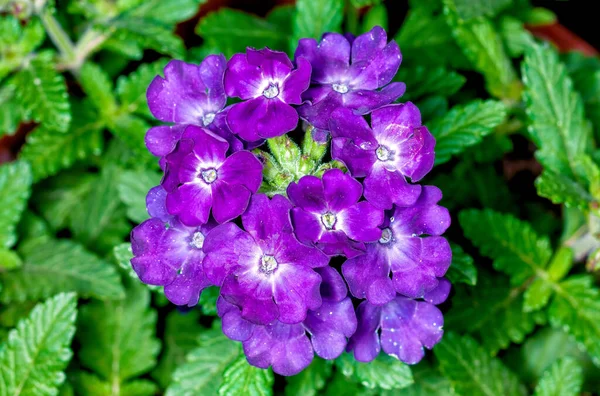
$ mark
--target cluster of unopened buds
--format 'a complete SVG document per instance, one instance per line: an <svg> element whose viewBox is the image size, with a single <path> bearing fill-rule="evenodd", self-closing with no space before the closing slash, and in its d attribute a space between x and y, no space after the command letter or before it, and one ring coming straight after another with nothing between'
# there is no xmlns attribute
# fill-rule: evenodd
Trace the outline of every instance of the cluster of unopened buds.
<svg viewBox="0 0 600 396"><path fill-rule="evenodd" d="M173 304L195 306L203 289L211 285L220 287L217 309L225 336L242 343L249 364L291 376L308 366L315 355L331 360L348 350L360 362L370 362L381 350L409 364L417 363L442 337L443 315L435 305L442 303L450 293L450 283L443 277L451 262L451 248L441 235L451 223L448 211L437 204L442 196L438 187L416 185L433 167L435 140L422 122L418 108L410 102L393 104L405 91L405 83L391 82L401 63L400 48L377 27L357 37L332 33L325 34L320 41L300 39L293 63L284 52L250 48L227 61L223 55L209 55L198 65L172 60L147 88L149 108L157 119L169 124L151 128L146 135L147 148L157 157L164 174L160 185L149 190L146 206L151 217L132 231L133 269L144 283L164 286L164 293Z"/></svg>

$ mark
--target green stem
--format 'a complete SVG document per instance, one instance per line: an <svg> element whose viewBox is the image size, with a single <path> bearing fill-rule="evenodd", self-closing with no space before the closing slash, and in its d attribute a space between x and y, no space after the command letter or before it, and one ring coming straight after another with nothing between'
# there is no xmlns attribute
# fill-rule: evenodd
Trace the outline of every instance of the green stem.
<svg viewBox="0 0 600 396"><path fill-rule="evenodd" d="M65 63L69 63L76 59L75 49L73 43L60 24L52 14L52 12L47 8L41 12L40 17L48 34L54 45L58 48Z"/></svg>

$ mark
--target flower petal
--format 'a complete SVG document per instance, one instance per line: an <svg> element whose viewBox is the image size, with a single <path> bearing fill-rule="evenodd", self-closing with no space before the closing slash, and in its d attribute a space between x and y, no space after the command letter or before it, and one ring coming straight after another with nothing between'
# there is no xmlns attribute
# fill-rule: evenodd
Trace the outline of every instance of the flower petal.
<svg viewBox="0 0 600 396"><path fill-rule="evenodd" d="M387 253L388 248L377 243L367 244L365 254L347 260L342 266L342 271L352 294L357 298L367 298L371 304L378 305L385 304L395 297L396 294L391 280L389 276L390 272L390 265Z"/></svg>
<svg viewBox="0 0 600 396"><path fill-rule="evenodd" d="M213 196L210 188L206 185L202 185L202 182L185 184L176 189L174 192L168 193L166 203L168 212L173 215L177 215L183 224L189 226L196 226L204 224L208 221L210 210L213 204Z"/></svg>
<svg viewBox="0 0 600 396"><path fill-rule="evenodd" d="M166 155L173 151L177 142L181 137L186 126L186 124L175 124L177 125L169 126L164 125L151 127L146 134L145 141L146 146L153 155L161 157Z"/></svg>
<svg viewBox="0 0 600 396"><path fill-rule="evenodd" d="M212 207L212 214L216 221L221 224L230 221L243 214L246 210L250 198L252 194L250 190L244 186L239 184L230 184L225 181L218 180L212 184L212 194L213 198Z"/></svg>
<svg viewBox="0 0 600 396"><path fill-rule="evenodd" d="M364 195L367 200L375 206L382 209L391 209L394 204L400 206L409 206L415 204L421 193L422 189L420 185L409 184L401 173L397 171L389 171L379 162L373 168L370 175L367 176L363 182L364 186Z"/></svg>
<svg viewBox="0 0 600 396"><path fill-rule="evenodd" d="M281 98L285 103L298 105L302 104L301 94L309 88L311 77L311 65L306 59L300 58L297 62L297 69L293 70L285 79L282 86Z"/></svg>
<svg viewBox="0 0 600 396"><path fill-rule="evenodd" d="M255 155L248 151L238 151L227 158L218 170L218 179L230 184L238 184L247 187L250 191L255 192L258 190L262 181L262 165Z"/></svg>
<svg viewBox="0 0 600 396"><path fill-rule="evenodd" d="M306 59L312 64L312 81L321 84L328 84L340 82L345 73L349 67L351 48L349 41L343 35L336 33L325 33L318 44L314 39L304 38L299 40L295 55L296 63L301 57Z"/></svg>
<svg viewBox="0 0 600 396"><path fill-rule="evenodd" d="M402 58L398 44L393 41L386 45L387 37L385 30L377 26L370 31L357 37L353 42L352 47L352 65L350 71L352 77L351 84L352 88L373 90L382 87L390 82L397 72L399 68Z"/></svg>
<svg viewBox="0 0 600 396"><path fill-rule="evenodd" d="M296 207L291 210L290 214L295 234L299 241L305 244L310 244L317 241L321 236L323 229L321 223L316 215L312 213L310 213L299 207Z"/></svg>
<svg viewBox="0 0 600 396"><path fill-rule="evenodd" d="M350 298L346 298L338 302L324 302L319 309L309 312L303 326L311 333L311 339L314 350L317 355L325 359L335 359L343 352L347 344L347 338L353 335L357 326L357 321L352 302Z"/></svg>
<svg viewBox="0 0 600 396"><path fill-rule="evenodd" d="M257 240L265 240L274 235L283 234L291 234L292 230L289 213L292 207L291 201L280 195L275 195L271 200L264 194L254 194L251 199L247 210L242 216L242 223L245 230Z"/></svg>
<svg viewBox="0 0 600 396"><path fill-rule="evenodd" d="M393 82L378 91L359 89L361 90L350 91L342 96L344 106L353 109L356 114L362 115L367 114L376 109L391 103L403 95L406 89L406 84L399 82Z"/></svg>
<svg viewBox="0 0 600 396"><path fill-rule="evenodd" d="M438 286L428 292L426 292L424 296L424 300L432 304L437 305L441 304L446 301L446 300L449 295L451 288L451 283L445 278L438 278Z"/></svg>
<svg viewBox="0 0 600 396"><path fill-rule="evenodd" d="M338 214L338 229L342 229L348 237L356 241L367 242L374 242L380 240L383 231L378 227L383 223L384 217L383 210L377 208L368 202L362 201L344 210Z"/></svg>
<svg viewBox="0 0 600 396"><path fill-rule="evenodd" d="M442 199L442 193L440 189L434 186L423 186L421 193L416 203L412 206L404 208L398 207L394 211L393 216L395 220L394 227L395 232L405 235L440 235L444 233L450 225L451 220L450 215L447 209L436 204Z"/></svg>
<svg viewBox="0 0 600 396"><path fill-rule="evenodd" d="M167 193L162 186L159 185L150 189L146 197L146 207L149 214L152 218L157 218L164 222L168 222L172 217L168 212L166 206L166 201Z"/></svg>
<svg viewBox="0 0 600 396"><path fill-rule="evenodd" d="M277 319L280 315L279 308L273 300L272 295L271 283L260 276L252 277L246 273L239 276L232 274L226 277L223 283L221 291L222 296L229 302L241 308L241 317L255 324L262 325L266 325Z"/></svg>
<svg viewBox="0 0 600 396"><path fill-rule="evenodd" d="M287 194L293 204L311 213L322 214L327 210L327 203L322 180L314 176L303 176L298 182L290 183L287 189Z"/></svg>
<svg viewBox="0 0 600 396"><path fill-rule="evenodd" d="M302 322L306 317L307 309L315 309L319 307L322 302L319 291L321 280L320 276L310 268L301 266L285 265L281 264L277 269L274 287L274 297L280 312L279 320L283 323L288 323L290 324Z"/></svg>
<svg viewBox="0 0 600 396"><path fill-rule="evenodd" d="M260 67L253 65L248 62L246 54L234 54L227 64L227 69L224 76L224 85L227 95L231 97L239 97L244 100L254 98L260 96L266 87Z"/></svg>
<svg viewBox="0 0 600 396"><path fill-rule="evenodd" d="M351 207L357 203L362 194L362 186L360 182L338 169L330 169L323 174L322 179L325 199L329 209L335 212L340 212Z"/></svg>
<svg viewBox="0 0 600 396"><path fill-rule="evenodd" d="M223 297L219 297L216 304L218 314L222 321L222 332L229 338L236 341L246 341L252 334L256 325L242 318L238 307L228 302Z"/></svg>
<svg viewBox="0 0 600 396"><path fill-rule="evenodd" d="M350 339L347 350L352 351L356 360L367 363L375 359L381 349L379 337L377 333L380 326L381 308L363 301L357 309L357 329Z"/></svg>

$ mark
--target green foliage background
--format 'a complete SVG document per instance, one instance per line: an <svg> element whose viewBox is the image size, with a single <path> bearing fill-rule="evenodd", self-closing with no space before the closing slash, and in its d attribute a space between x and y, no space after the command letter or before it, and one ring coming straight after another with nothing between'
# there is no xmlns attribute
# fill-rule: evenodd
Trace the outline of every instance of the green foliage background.
<svg viewBox="0 0 600 396"><path fill-rule="evenodd" d="M204 0L124 0L18 1L0 0L0 136L6 143L20 128L30 130L16 160L0 165L0 395L345 395L571 395L600 392L600 239L600 155L595 142L600 136L600 60L575 53L559 55L552 46L534 39L523 24L550 21L554 16L546 10L532 8L527 0L414 0L398 32L388 32L400 43L404 60L396 79L407 83L406 99L419 104L425 122L437 139L436 167L425 182L439 185L445 194L442 203L452 211L453 223L448 235L453 244L454 262L448 274L454 285L450 300L443 305L446 336L420 364L410 367L386 355L369 364L356 363L347 353L333 362L316 359L304 372L286 379L248 365L238 344L223 337L214 307L217 294L212 288L202 293L200 308L184 313L169 305L159 289L143 286L131 271L128 235L133 226L146 218L145 193L161 179L158 165L142 143L146 130L154 123L145 102L145 88L171 57L198 63L208 53L223 52L227 56L253 45L292 52L299 37L318 38L325 31L365 32L375 25L394 26L399 22L379 0L299 0L293 5L275 8L264 18L227 8L203 15L186 43L174 33L177 23L188 20L205 7ZM513 178L510 169L525 163L521 176Z"/></svg>

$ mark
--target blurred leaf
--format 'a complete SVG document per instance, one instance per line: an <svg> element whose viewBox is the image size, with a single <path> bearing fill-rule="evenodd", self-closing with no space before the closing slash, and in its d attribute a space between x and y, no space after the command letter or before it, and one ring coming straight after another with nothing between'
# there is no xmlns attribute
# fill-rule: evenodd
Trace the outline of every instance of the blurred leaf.
<svg viewBox="0 0 600 396"><path fill-rule="evenodd" d="M194 16L197 12L201 4L206 3L206 0L170 0L168 3L163 0L145 0L140 3L140 5L131 10L130 15L136 17L150 19L169 25L174 25L179 22L186 20Z"/></svg>
<svg viewBox="0 0 600 396"><path fill-rule="evenodd" d="M24 161L18 161L1 165L0 166L0 249L12 247L17 242L16 226L26 206L31 193L32 178L30 165Z"/></svg>
<svg viewBox="0 0 600 396"><path fill-rule="evenodd" d="M529 224L509 215L487 210L465 210L459 213L459 221L466 235L480 250L482 254L494 259L494 267L498 270L506 273L510 276L512 285L521 285L526 279L539 273L544 272L552 254L550 244L548 239L537 235Z"/></svg>
<svg viewBox="0 0 600 396"><path fill-rule="evenodd" d="M420 66L414 67L401 67L394 79L396 81L401 81L406 83L407 87L407 92L402 97L402 102L411 101L424 97L424 96L437 95L445 97L450 96L457 92L466 83L466 78L454 71L439 67L435 68Z"/></svg>
<svg viewBox="0 0 600 396"><path fill-rule="evenodd" d="M71 167L78 160L82 160L93 155L99 155L102 151L104 143L102 133L103 124L97 120L96 115L91 112L89 106L74 106L74 119L70 129L65 134L42 126L38 127L27 136L27 141L20 153L20 158L27 160L32 166L34 182L55 174L62 169Z"/></svg>
<svg viewBox="0 0 600 396"><path fill-rule="evenodd" d="M56 71L53 59L54 55L51 51L43 51L28 62L16 75L14 81L17 88L16 99L26 114L25 118L42 123L45 128L60 131L67 131L71 122L71 112L64 77Z"/></svg>
<svg viewBox="0 0 600 396"><path fill-rule="evenodd" d="M527 51L522 67L523 79L526 89L524 95L529 122L529 134L538 148L536 152L536 157L545 168L556 173L576 180L585 178L585 173L577 162L581 155L588 153L591 146L591 131L589 123L584 118L582 101L578 94L574 91L571 80L567 75L564 65L560 63L555 50L546 45L535 45Z"/></svg>
<svg viewBox="0 0 600 396"><path fill-rule="evenodd" d="M14 84L14 79L11 78L3 82L2 86L0 86L0 138L4 135L13 135L20 123L23 110L18 102L14 99L16 95L16 88Z"/></svg>
<svg viewBox="0 0 600 396"><path fill-rule="evenodd" d="M157 186L160 182L161 175L153 171L148 171L139 170L135 171L123 171L119 177L117 186L120 198L127 208L127 214L130 219L136 223L140 223L149 218L146 208L146 196L148 192L152 187Z"/></svg>
<svg viewBox="0 0 600 396"><path fill-rule="evenodd" d="M523 307L523 291L517 288L510 288L506 278L498 274L491 276L487 271L480 271L477 287L455 286L455 295L452 300L454 305L445 316L444 328L459 332L467 332L477 336L481 339L483 348L492 356L496 355L498 351L508 348L511 342L519 344L532 332L537 324L542 324L546 321L544 314L539 312L524 312Z"/></svg>
<svg viewBox="0 0 600 396"><path fill-rule="evenodd" d="M167 390L166 396L187 395L215 395L223 382L223 373L239 355L240 349L238 345L224 336L220 328L214 328L200 333L198 340L199 346L190 352L186 357L186 362L176 369L173 375L173 381Z"/></svg>
<svg viewBox="0 0 600 396"><path fill-rule="evenodd" d="M293 28L295 41L301 38L313 38L319 40L324 33L329 32L339 32L341 29L341 25L343 18L344 0L323 0L319 1L307 0L298 0L296 3L296 13Z"/></svg>
<svg viewBox="0 0 600 396"><path fill-rule="evenodd" d="M247 47L261 48L266 47L276 50L287 50L288 37L280 32L281 26L268 19L263 19L241 11L224 8L218 11L210 13L205 17L201 19L196 29L196 33L200 35L205 41L204 45L215 50L217 52L223 52L226 57L230 57L237 52L244 52Z"/></svg>
<svg viewBox="0 0 600 396"><path fill-rule="evenodd" d="M382 27L386 32L388 29L388 15L387 8L382 4L377 4L369 9L363 18L362 31L364 33L370 31L373 27L378 26Z"/></svg>
<svg viewBox="0 0 600 396"><path fill-rule="evenodd" d="M33 18L24 26L21 25L18 19L11 15L2 15L0 18L0 80L12 71L20 67L25 57L26 57L42 43L46 35L43 26L38 18Z"/></svg>
<svg viewBox="0 0 600 396"><path fill-rule="evenodd" d="M485 77L487 90L495 97L505 99L516 100L520 97L521 90L519 81L508 56L502 45L501 37L490 20L481 17L465 21L459 14L457 7L457 0L443 0L445 7L444 12L452 33L465 56L469 59L475 69Z"/></svg>
<svg viewBox="0 0 600 396"><path fill-rule="evenodd" d="M89 396L111 396L115 395L124 396L152 396L157 394L158 389L157 385L148 380L143 379L139 380L131 380L124 384L112 384L103 380L96 375L83 371L81 371L74 374L74 381L75 387L78 391L78 394Z"/></svg>
<svg viewBox="0 0 600 396"><path fill-rule="evenodd" d="M427 362L423 361L411 368L415 382L411 386L400 390L388 391L383 392L382 396L390 396L394 395L401 396L448 396L455 395L448 379L442 376L439 370L432 368Z"/></svg>
<svg viewBox="0 0 600 396"><path fill-rule="evenodd" d="M56 394L65 377L63 372L72 356L72 352L69 347L75 330L76 306L77 302L74 294L62 294L51 298L35 307L27 319L21 320L15 329L10 332L8 340L0 349L0 395L49 395Z"/></svg>
<svg viewBox="0 0 600 396"><path fill-rule="evenodd" d="M539 196L550 199L553 203L558 204L564 203L568 207L572 207L584 210L588 209L590 204L595 201L594 197L580 184L571 178L554 172L550 170L546 170L536 179L535 183Z"/></svg>
<svg viewBox="0 0 600 396"><path fill-rule="evenodd" d="M477 284L477 269L474 265L474 261L472 257L465 253L459 245L453 244L451 245L452 251L452 263L445 276L453 283L464 283L473 286Z"/></svg>
<svg viewBox="0 0 600 396"><path fill-rule="evenodd" d="M575 275L559 283L555 291L555 296L549 308L548 313L550 323L555 327L563 328L574 337L577 342L585 348L596 365L600 365L600 343L597 342L600 338L600 290L593 285L593 278L587 275Z"/></svg>
<svg viewBox="0 0 600 396"><path fill-rule="evenodd" d="M585 114L592 122L596 132L596 136L600 136L600 61L595 57L588 57L576 51L566 54L564 60L569 74L572 79L574 87L580 94L585 106Z"/></svg>
<svg viewBox="0 0 600 396"><path fill-rule="evenodd" d="M298 395L307 396L316 396L325 387L332 372L332 364L328 361L317 357L316 356L308 367L298 374L287 378L287 385L285 389L286 396L294 396Z"/></svg>
<svg viewBox="0 0 600 396"><path fill-rule="evenodd" d="M511 5L512 0L454 0L456 10L460 18L467 20L482 16L493 17Z"/></svg>
<svg viewBox="0 0 600 396"><path fill-rule="evenodd" d="M242 354L223 372L223 381L217 393L224 396L237 394L242 395L254 396L273 395L272 388L274 380L273 372L269 369L263 369L252 366L248 363L245 356Z"/></svg>
<svg viewBox="0 0 600 396"><path fill-rule="evenodd" d="M78 352L78 359L81 365L94 373L100 381L110 384L112 389L116 387L121 388L137 382L135 378L151 370L156 364L156 359L160 349L160 343L154 335L157 317L156 312L150 308L150 295L148 290L138 282L130 281L128 285L125 299L114 302L93 301L81 308L81 313L78 323L77 338L81 346Z"/></svg>
<svg viewBox="0 0 600 396"><path fill-rule="evenodd" d="M134 115L126 114L122 114L110 120L109 119L108 127L110 131L124 143L135 153L148 153L148 152L145 146L144 139L146 133L150 127L144 120Z"/></svg>
<svg viewBox="0 0 600 396"><path fill-rule="evenodd" d="M199 300L199 304L201 307L203 315L212 316L217 316L216 303L220 295L220 289L214 286L210 286L203 290L200 296Z"/></svg>
<svg viewBox="0 0 600 396"><path fill-rule="evenodd" d="M533 36L525 27L523 22L515 18L507 16L500 19L500 32L509 55L514 58L522 56L528 48L535 43Z"/></svg>
<svg viewBox="0 0 600 396"><path fill-rule="evenodd" d="M185 356L198 345L197 339L199 335L204 329L199 323L200 313L197 309L183 314L177 311L173 311L167 316L165 333L163 338L164 348L157 366L152 372L152 376L159 384L162 388L166 388L170 384L172 375L176 368L185 362Z"/></svg>
<svg viewBox="0 0 600 396"><path fill-rule="evenodd" d="M117 108L116 99L113 93L113 84L109 77L102 68L95 64L87 61L80 70L79 81L84 91L87 95L91 102L102 116L108 119L112 117L115 113Z"/></svg>
<svg viewBox="0 0 600 396"><path fill-rule="evenodd" d="M440 368L445 377L451 382L453 388L458 394L469 395L485 395L489 396L496 395L524 395L525 391L515 375L511 372L497 359L492 357L469 336L459 336L454 333L446 333L441 342L434 349L434 353L440 364Z"/></svg>
<svg viewBox="0 0 600 396"><path fill-rule="evenodd" d="M376 359L369 363L363 363L356 361L350 353L345 353L335 360L335 364L344 375L352 380L361 384L367 388L372 389L377 388L387 390L394 390L408 387L414 383L410 367L397 359L386 354L379 354Z"/></svg>
<svg viewBox="0 0 600 396"><path fill-rule="evenodd" d="M502 102L491 100L486 101L476 100L464 105L457 105L445 115L429 123L429 128L436 139L436 164L438 165L448 161L452 156L463 152L466 148L481 142L483 138L492 132L494 128L501 124L506 119L506 107Z"/></svg>
<svg viewBox="0 0 600 396"><path fill-rule="evenodd" d="M125 236L130 232L130 226L124 217L125 209L119 198L116 180L120 172L119 167L109 166L102 170L99 178L83 201L72 210L70 227L75 238L92 250L100 252L107 252L114 246L122 241Z"/></svg>
<svg viewBox="0 0 600 396"><path fill-rule="evenodd" d="M13 251L0 248L0 271L11 270L18 268L22 265L22 261L18 254Z"/></svg>
<svg viewBox="0 0 600 396"><path fill-rule="evenodd" d="M22 247L20 251L23 259L23 266L13 271L0 272L0 279L4 286L0 294L1 301L6 303L16 301L36 300L47 297L62 291L73 291L84 297L92 296L101 299L117 299L123 297L123 289L118 275L113 266L85 250L79 245L69 240L48 240L40 243L29 243Z"/></svg>
<svg viewBox="0 0 600 396"><path fill-rule="evenodd" d="M143 64L133 72L126 76L122 75L117 79L116 92L121 103L121 107L128 113L132 113L151 118L152 116L148 108L146 101L146 91L151 82L157 75L162 74L163 69L167 62L165 58L149 64Z"/></svg>
<svg viewBox="0 0 600 396"><path fill-rule="evenodd" d="M125 16L112 20L107 28L116 29L114 38L119 40L119 42L133 41L143 48L152 49L160 53L172 56L174 58L184 58L185 49L181 38L175 35L172 30L173 26L159 23L155 20Z"/></svg>
<svg viewBox="0 0 600 396"><path fill-rule="evenodd" d="M581 368L574 359L566 358L555 363L546 371L536 387L534 395L537 396L574 396L579 395L583 381L583 377Z"/></svg>

